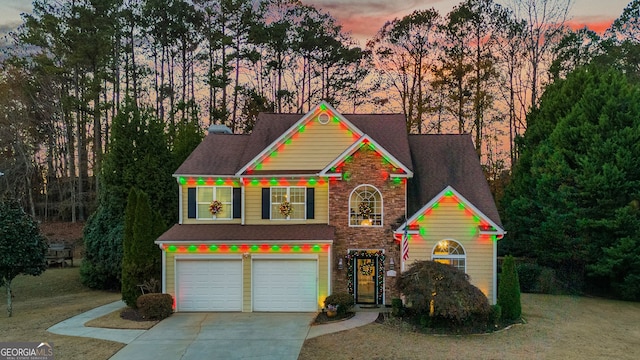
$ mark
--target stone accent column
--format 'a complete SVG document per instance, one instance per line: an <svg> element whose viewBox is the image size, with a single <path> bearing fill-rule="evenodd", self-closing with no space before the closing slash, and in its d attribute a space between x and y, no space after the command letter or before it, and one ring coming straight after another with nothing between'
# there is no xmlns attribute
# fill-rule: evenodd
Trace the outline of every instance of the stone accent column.
<svg viewBox="0 0 640 360"><path fill-rule="evenodd" d="M405 215L406 199L406 181L395 183L389 176L392 170L392 166L384 161L382 157L367 146L362 146L343 167L343 174L349 173L348 177L341 180L331 180L329 188L329 224L335 227L335 239L333 248L332 271L332 293L339 292L347 292L347 261L345 257L349 249L379 249L385 251L385 272L389 270L390 258L394 259L397 274L399 275L400 255L399 244L394 240L393 232ZM364 184L373 186L381 192L383 207L383 218L381 227L350 227L349 222L350 218L349 199L352 192L356 187ZM392 299L398 296L395 284L395 277L388 277L384 275L385 303L390 304ZM339 257L343 259L343 270L337 270Z"/></svg>

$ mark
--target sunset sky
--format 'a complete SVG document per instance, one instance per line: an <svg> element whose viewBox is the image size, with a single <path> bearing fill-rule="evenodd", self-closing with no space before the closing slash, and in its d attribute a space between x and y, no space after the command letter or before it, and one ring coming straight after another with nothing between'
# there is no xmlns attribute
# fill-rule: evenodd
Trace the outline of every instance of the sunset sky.
<svg viewBox="0 0 640 360"><path fill-rule="evenodd" d="M417 9L427 9L432 7L439 11L442 15L446 15L455 5L460 4L459 0L321 0L303 0L304 3L312 4L324 10L328 11L343 24L344 29L351 32L354 37L362 42L373 36L385 21L404 16ZM587 25L594 30L599 31L606 29L612 21L620 15L630 0L574 0L569 16L572 26L577 27ZM0 31L14 28L21 23L20 14L32 11L31 0L0 0ZM497 0L498 3L505 4L510 0Z"/></svg>

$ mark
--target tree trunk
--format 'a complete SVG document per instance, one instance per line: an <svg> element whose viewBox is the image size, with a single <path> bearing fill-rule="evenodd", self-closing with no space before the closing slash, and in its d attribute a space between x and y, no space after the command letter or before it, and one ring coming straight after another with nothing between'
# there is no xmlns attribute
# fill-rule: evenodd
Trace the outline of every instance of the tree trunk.
<svg viewBox="0 0 640 360"><path fill-rule="evenodd" d="M11 280L6 280L4 284L4 285L6 289L7 305L7 309L8 317L12 317L12 295L11 284Z"/></svg>

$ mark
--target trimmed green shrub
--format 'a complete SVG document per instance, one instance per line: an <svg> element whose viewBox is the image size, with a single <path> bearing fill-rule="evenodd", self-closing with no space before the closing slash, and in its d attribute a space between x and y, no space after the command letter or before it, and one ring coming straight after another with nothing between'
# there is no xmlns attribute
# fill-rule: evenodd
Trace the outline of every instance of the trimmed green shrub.
<svg viewBox="0 0 640 360"><path fill-rule="evenodd" d="M491 306L490 322L491 321L495 326L495 324L499 324L502 318L502 309L500 305L496 304Z"/></svg>
<svg viewBox="0 0 640 360"><path fill-rule="evenodd" d="M451 266L431 261L418 261L413 263L409 269L401 274L398 280L397 285L400 292L405 295L411 316L415 316L424 323L432 323L428 317L445 319L459 324L472 317L477 318L487 318L491 310L487 297L476 287L470 284L468 275Z"/></svg>
<svg viewBox="0 0 640 360"><path fill-rule="evenodd" d="M531 293L540 292L538 287L538 283L539 277L544 267L534 263L518 263L516 266L521 292L527 293Z"/></svg>
<svg viewBox="0 0 640 360"><path fill-rule="evenodd" d="M498 291L498 304L502 309L502 315L504 320L510 321L519 319L521 315L520 286L513 256L506 256L503 261L502 268Z"/></svg>
<svg viewBox="0 0 640 360"><path fill-rule="evenodd" d="M355 303L354 297L350 294L343 292L338 292L340 293L335 293L326 297L324 303L325 307L332 305L337 306L337 314L341 315L349 312Z"/></svg>
<svg viewBox="0 0 640 360"><path fill-rule="evenodd" d="M405 311L402 299L398 298L394 298L393 300L392 298L392 315L398 317L399 317L403 316Z"/></svg>
<svg viewBox="0 0 640 360"><path fill-rule="evenodd" d="M136 304L139 312L143 318L151 320L161 320L170 316L173 312L173 297L169 294L152 293L142 295L137 299Z"/></svg>

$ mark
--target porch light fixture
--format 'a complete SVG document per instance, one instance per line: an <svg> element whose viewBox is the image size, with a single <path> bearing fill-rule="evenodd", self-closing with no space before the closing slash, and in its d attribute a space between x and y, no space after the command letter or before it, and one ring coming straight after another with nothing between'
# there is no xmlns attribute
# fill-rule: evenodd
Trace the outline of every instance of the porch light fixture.
<svg viewBox="0 0 640 360"><path fill-rule="evenodd" d="M340 270L343 270L343 259L341 258L339 258L337 267L339 271Z"/></svg>
<svg viewBox="0 0 640 360"><path fill-rule="evenodd" d="M395 263L393 258L390 258L389 268L390 270L394 270L395 268Z"/></svg>

